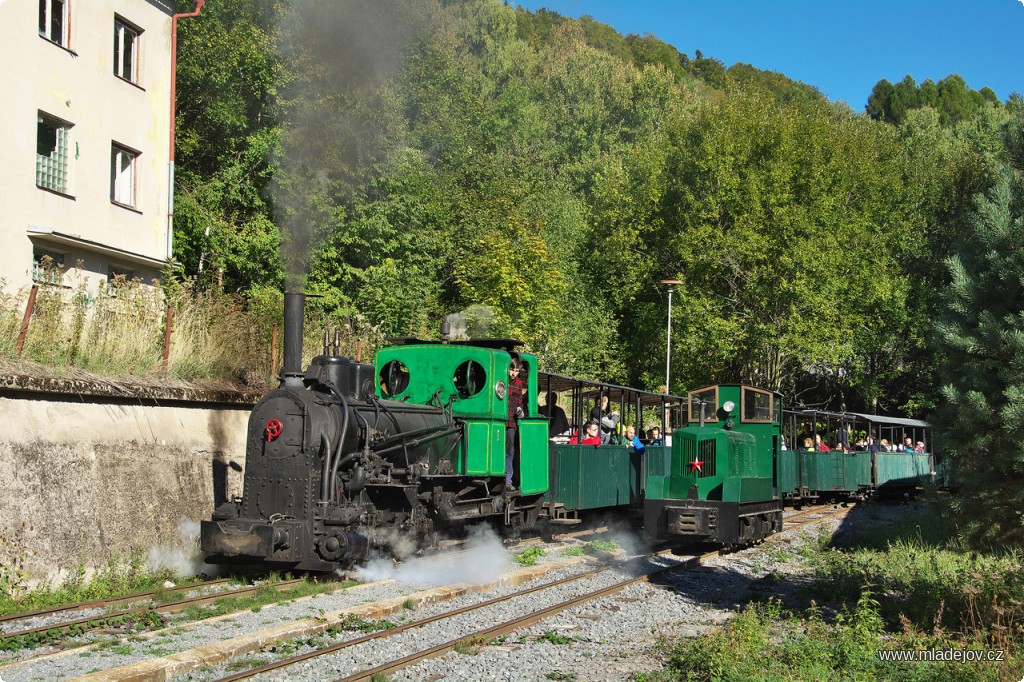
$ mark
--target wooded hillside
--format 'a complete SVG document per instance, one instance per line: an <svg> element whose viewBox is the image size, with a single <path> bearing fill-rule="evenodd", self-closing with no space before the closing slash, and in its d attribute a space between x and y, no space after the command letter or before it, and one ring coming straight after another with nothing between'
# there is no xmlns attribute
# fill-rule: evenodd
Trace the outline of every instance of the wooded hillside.
<svg viewBox="0 0 1024 682"><path fill-rule="evenodd" d="M550 370L658 389L664 382L667 297L658 280L681 279L673 305L672 393L712 382L743 381L781 390L798 401L921 416L939 396L937 368L944 357L930 339L950 274L944 262L957 252L977 195L993 187L1022 119L1022 103L967 92L955 75L913 99L908 86L877 86L866 114L828 101L813 87L745 64L730 67L698 53L691 58L651 36L623 36L597 21L522 11L493 0L422 1L220 0L180 26L176 248L187 275L259 298L289 282L321 295L318 305L372 322L385 334L432 337L443 315L459 313L469 335L511 336L525 340Z"/></svg>

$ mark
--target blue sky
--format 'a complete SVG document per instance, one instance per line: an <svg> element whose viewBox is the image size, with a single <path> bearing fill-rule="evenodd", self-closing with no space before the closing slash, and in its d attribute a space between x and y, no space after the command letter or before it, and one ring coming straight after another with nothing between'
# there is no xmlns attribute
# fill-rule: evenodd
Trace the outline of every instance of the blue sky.
<svg viewBox="0 0 1024 682"><path fill-rule="evenodd" d="M696 49L729 65L742 61L762 69L779 72L819 88L830 99L844 101L861 111L875 83L884 77L895 83L909 73L919 83L928 78L935 81L958 72L972 89L990 86L1003 101L1014 91L1024 94L1024 0L650 0L513 0L509 3L533 10L543 7L572 18L587 15L616 28L620 33L652 34L692 57Z"/></svg>

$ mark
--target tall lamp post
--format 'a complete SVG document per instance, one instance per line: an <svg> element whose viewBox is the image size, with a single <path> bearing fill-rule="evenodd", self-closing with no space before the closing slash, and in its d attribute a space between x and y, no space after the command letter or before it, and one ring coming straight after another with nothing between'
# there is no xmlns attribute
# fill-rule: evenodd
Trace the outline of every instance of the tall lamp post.
<svg viewBox="0 0 1024 682"><path fill-rule="evenodd" d="M672 310L672 297L676 286L683 283L678 280L667 279L659 281L659 284L667 286L668 296L668 311L667 334L666 359L666 372L665 393L669 395L670 377L671 349L671 332Z"/></svg>

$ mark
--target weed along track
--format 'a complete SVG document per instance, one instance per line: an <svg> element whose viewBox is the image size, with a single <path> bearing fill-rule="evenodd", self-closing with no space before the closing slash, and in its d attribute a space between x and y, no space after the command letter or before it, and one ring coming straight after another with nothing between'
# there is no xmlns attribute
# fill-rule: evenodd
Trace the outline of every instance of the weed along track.
<svg viewBox="0 0 1024 682"><path fill-rule="evenodd" d="M45 644L52 644L101 629L119 628L135 630L161 627L167 622L164 616L188 611L213 604L230 604L234 601L261 594L267 596L291 589L306 582L302 579L279 581L204 594L160 603L159 598L175 591L193 591L198 588L221 585L230 581L225 579L181 587L171 590L143 593L26 614L8 617L8 622L90 608L97 608L129 602L148 601L147 605L128 609L110 610L75 619L48 623L44 625L20 630L9 630L0 635L0 650L13 651ZM192 611L193 617L202 617L203 613ZM247 608L250 604L242 603L241 608Z"/></svg>
<svg viewBox="0 0 1024 682"><path fill-rule="evenodd" d="M0 616L0 639L11 633L25 628L17 627L23 621L28 624L35 620L54 617L59 614L77 612L96 609L109 609L116 606L142 602L154 603L167 600L167 595L182 594L217 587L231 582L230 578L193 583L94 600L80 602L27 612L16 613Z"/></svg>
<svg viewBox="0 0 1024 682"><path fill-rule="evenodd" d="M752 548L738 552L677 556L668 551L631 557L596 538L540 544L524 543L513 548L515 555L497 549L505 564L486 581L428 585L411 580L405 574L313 596L255 607L138 635L114 637L91 647L0 668L4 682L44 679L121 680L189 680L195 682L244 678L290 680L367 679L378 673L394 679L425 679L434 675L432 665L456 670L448 679L481 680L478 656L515 656L517 666L523 658L542 662L581 648L607 649L621 632L633 631L650 643L649 624L689 616L707 623L718 621L704 613L714 593L688 595L685 585L701 585L709 589L715 575L730 574L733 560L772 550ZM818 507L789 515L786 532L829 522L846 511ZM478 564L485 559L471 550L452 555L446 572L457 578L457 566ZM642 625L622 626L617 619L637 611ZM431 564L444 558L432 557L421 568L425 572L438 570ZM657 601L668 601L681 612L667 612ZM627 679L625 673L607 679Z"/></svg>

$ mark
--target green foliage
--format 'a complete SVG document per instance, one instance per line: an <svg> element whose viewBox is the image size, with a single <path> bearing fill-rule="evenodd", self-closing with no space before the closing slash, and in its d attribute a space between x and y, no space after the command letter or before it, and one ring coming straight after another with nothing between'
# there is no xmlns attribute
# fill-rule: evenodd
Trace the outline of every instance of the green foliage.
<svg viewBox="0 0 1024 682"><path fill-rule="evenodd" d="M538 547L531 547L517 553L512 556L513 561L519 565L524 567L537 565L540 557L546 556L546 551Z"/></svg>
<svg viewBox="0 0 1024 682"><path fill-rule="evenodd" d="M681 279L673 328L673 392L715 381L741 380L872 410L920 412L935 403L934 358L927 337L945 272L938 266L956 244L956 224L975 193L989 188L1003 154L1008 112L990 90L971 91L958 75L934 82L877 83L864 117L826 101L814 87L742 63L729 67L697 51L692 59L652 36L624 36L588 16L576 21L545 10L532 13L489 0L402 2L293 2L225 0L180 25L176 257L205 286L252 293L265 302L286 283L319 295L320 314L381 335L432 337L442 316L460 312L472 328L525 341L548 370L657 388L663 379L665 308L659 279Z"/></svg>
<svg viewBox="0 0 1024 682"><path fill-rule="evenodd" d="M948 456L947 462L960 480L962 494L953 502L970 538L977 544L994 543L1024 546L1024 456L1019 445L1024 434L1024 381L1018 369L1024 361L1024 340L1020 332L1024 306L1024 183L1020 168L1006 167L991 192L979 196L963 230L958 252L947 261L952 280L945 294L946 311L936 326L941 351L945 354L943 402L938 420L941 443Z"/></svg>
<svg viewBox="0 0 1024 682"><path fill-rule="evenodd" d="M560 645L569 644L576 640L572 637L561 635L552 630L548 630L536 638L538 642L546 642L551 644Z"/></svg>
<svg viewBox="0 0 1024 682"><path fill-rule="evenodd" d="M972 118L985 108L1002 106L994 92L986 87L979 91L970 90L962 77L957 74L952 74L936 83L928 79L918 87L914 79L909 75L895 85L884 79L880 80L874 87L865 108L871 118L897 125L904 124L910 111L929 106L937 111L943 125L949 126Z"/></svg>

